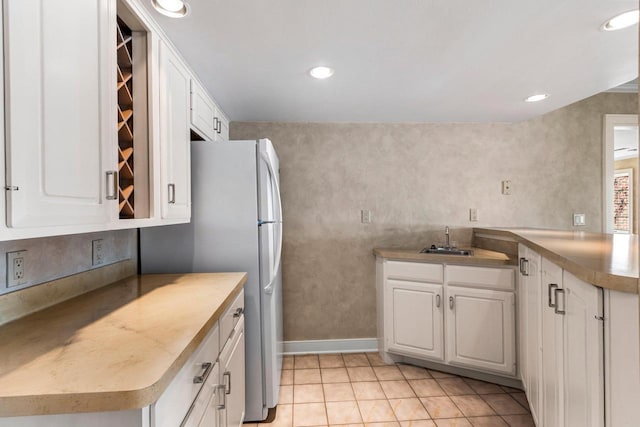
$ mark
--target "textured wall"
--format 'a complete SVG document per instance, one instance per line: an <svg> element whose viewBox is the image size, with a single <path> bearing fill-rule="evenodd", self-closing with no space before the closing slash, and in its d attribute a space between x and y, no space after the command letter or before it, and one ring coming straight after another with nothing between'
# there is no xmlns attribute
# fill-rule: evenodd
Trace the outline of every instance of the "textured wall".
<svg viewBox="0 0 640 427"><path fill-rule="evenodd" d="M0 294L11 292L41 283L68 276L129 259L137 260L137 229L81 234L0 242ZM25 264L28 283L19 287L6 288L6 253L19 250L27 250ZM103 264L96 266L92 266L92 241L96 239L103 239Z"/></svg>
<svg viewBox="0 0 640 427"><path fill-rule="evenodd" d="M231 123L231 139L267 137L273 141L281 160L281 175L284 212L284 316L286 340L356 338L376 336L374 261L371 251L374 247L420 247L441 239L445 223L455 228L452 239L462 243L470 240L470 226L522 226L570 228L574 211L586 213L587 229L599 231L601 226L601 150L603 113L638 113L638 95L604 93L532 120L513 124L399 124ZM371 209L373 222L365 225L360 223L360 209ZM501 195L501 180L512 180L512 196ZM468 219L470 207L479 209L479 222L471 223Z"/></svg>

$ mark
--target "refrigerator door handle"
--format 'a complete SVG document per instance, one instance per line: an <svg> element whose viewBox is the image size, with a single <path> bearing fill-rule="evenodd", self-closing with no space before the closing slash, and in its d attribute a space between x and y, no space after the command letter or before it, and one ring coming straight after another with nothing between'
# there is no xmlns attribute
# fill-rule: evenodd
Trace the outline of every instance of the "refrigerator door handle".
<svg viewBox="0 0 640 427"><path fill-rule="evenodd" d="M261 158L266 164L272 179L272 185L274 188L278 203L278 216L277 220L281 225L282 219L282 207L280 191L277 176L267 152L261 152ZM273 294L273 282L279 271L281 259L283 241L282 230L282 224L279 228L278 237L278 244L274 263L268 285L264 288L265 294Z"/></svg>

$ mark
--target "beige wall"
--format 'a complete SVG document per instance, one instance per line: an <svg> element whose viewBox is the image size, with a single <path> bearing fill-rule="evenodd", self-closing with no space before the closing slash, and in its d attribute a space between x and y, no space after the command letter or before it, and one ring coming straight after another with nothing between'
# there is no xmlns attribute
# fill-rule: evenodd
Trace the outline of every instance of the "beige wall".
<svg viewBox="0 0 640 427"><path fill-rule="evenodd" d="M616 161L614 167L616 171L623 169L632 169L633 179L633 192L632 197L634 202L633 205L633 233L637 235L638 225L638 205L640 201L638 197L638 185L639 181L638 172L638 158L630 158L632 159L627 159Z"/></svg>
<svg viewBox="0 0 640 427"><path fill-rule="evenodd" d="M638 113L637 95L604 93L524 123L453 124L237 123L231 125L231 139L267 137L273 141L281 160L281 176L284 211L284 316L286 340L357 338L376 336L374 258L370 251L375 247L422 247L442 238L445 223L455 229L451 239L469 242L471 226L524 226L570 228L574 211L586 213L587 229L599 231L601 226L601 153L603 113ZM373 222L366 225L360 223L360 209L371 209ZM501 195L501 180L512 180L512 196ZM471 223L468 219L470 207L478 208L479 222Z"/></svg>

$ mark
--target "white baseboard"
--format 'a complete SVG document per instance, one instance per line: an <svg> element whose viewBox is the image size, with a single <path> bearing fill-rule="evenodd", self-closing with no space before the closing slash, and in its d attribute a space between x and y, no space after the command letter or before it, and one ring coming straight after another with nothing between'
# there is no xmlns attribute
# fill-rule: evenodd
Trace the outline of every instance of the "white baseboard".
<svg viewBox="0 0 640 427"><path fill-rule="evenodd" d="M284 354L288 355L314 353L346 353L369 352L378 351L378 342L376 338L362 338L358 339L319 340L293 341L284 341Z"/></svg>

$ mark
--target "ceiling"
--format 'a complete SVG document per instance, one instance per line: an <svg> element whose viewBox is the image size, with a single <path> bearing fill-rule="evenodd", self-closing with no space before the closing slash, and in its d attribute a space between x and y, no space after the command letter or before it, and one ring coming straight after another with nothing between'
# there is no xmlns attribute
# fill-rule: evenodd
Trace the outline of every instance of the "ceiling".
<svg viewBox="0 0 640 427"><path fill-rule="evenodd" d="M599 30L604 21L618 13L638 7L637 0L547 0L525 1L503 0L320 0L188 0L192 14L182 19L167 18L154 11L149 0L142 0L232 121L390 122L508 122L525 120L630 81L638 76L638 26L611 33ZM314 80L306 73L316 64L335 67L335 76L326 80ZM525 96L540 92L549 93L552 97L539 103L523 103Z"/></svg>

